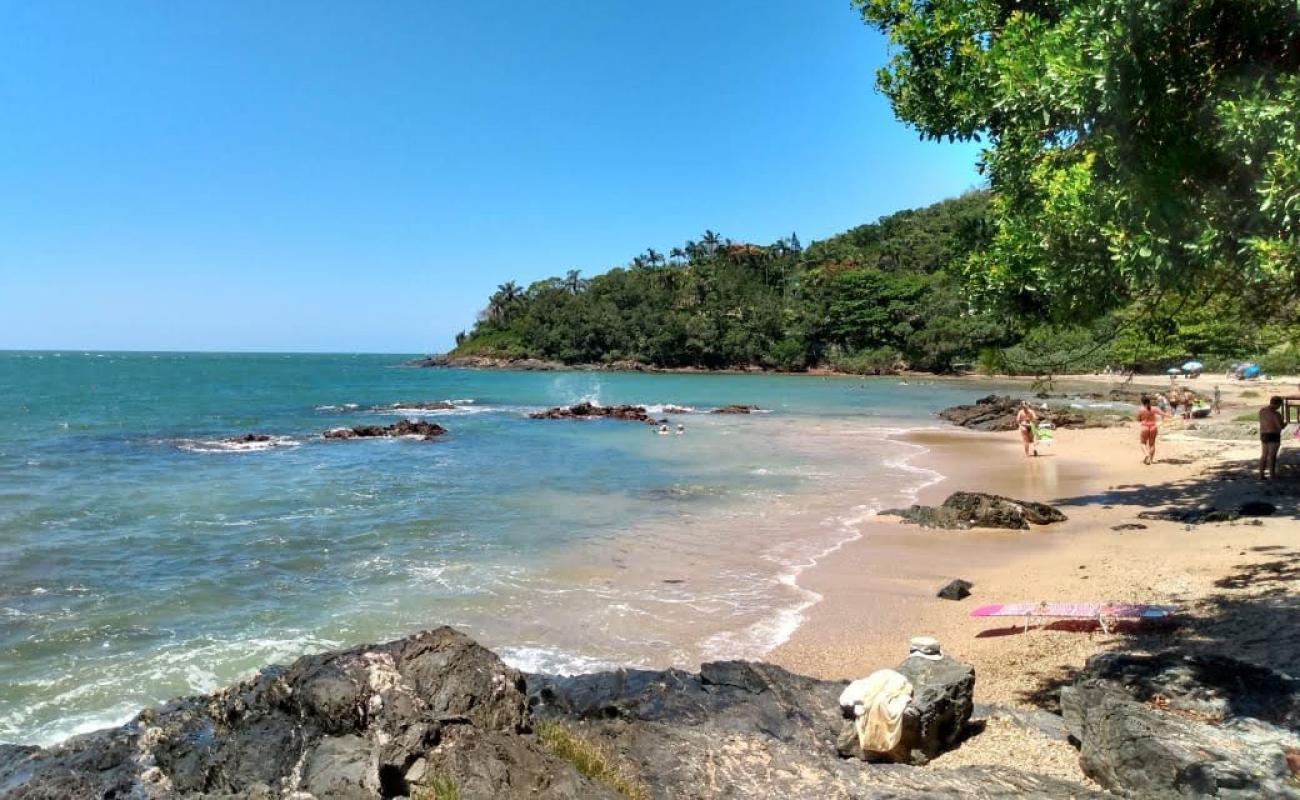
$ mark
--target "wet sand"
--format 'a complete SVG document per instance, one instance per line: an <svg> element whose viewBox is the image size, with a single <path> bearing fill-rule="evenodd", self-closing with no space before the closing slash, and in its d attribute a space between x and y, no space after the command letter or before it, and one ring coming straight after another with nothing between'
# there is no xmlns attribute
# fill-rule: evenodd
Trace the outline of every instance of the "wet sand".
<svg viewBox="0 0 1300 800"><path fill-rule="evenodd" d="M1022 455L1016 433L990 434L957 430L911 434L905 439L930 451L913 462L940 471L947 477L921 492L921 503L937 504L955 490L983 491L1052 503L1069 515L1069 521L1024 532L928 531L883 517L870 522L865 535L801 576L800 583L825 598L806 613L806 622L769 659L791 669L827 678L856 678L901 661L910 635L935 635L949 654L977 667L976 702L1054 709L1056 689L1094 653L1114 648L1157 649L1174 645L1224 651L1288 671L1300 671L1300 635L1291 623L1300 595L1290 580L1300 576L1300 528L1295 503L1300 494L1299 446L1288 438L1282 461L1293 464L1280 481L1262 484L1252 476L1258 446L1235 418L1262 402L1239 394L1268 388L1226 385L1224 413L1207 423L1174 421L1163 426L1155 465L1143 466L1135 427L1059 431L1056 443L1031 460ZM1187 614L1173 630L1123 627L1108 636L1089 624L1060 623L1024 632L1018 621L976 620L967 615L976 605L1024 601L1127 601L1176 605ZM993 718L982 733L935 763L937 768L967 764L1033 764L1036 769L1083 781L1074 748ZM1254 498L1276 504L1280 512L1253 525L1242 522L1198 525L1138 519L1138 513L1166 507L1233 506ZM974 582L973 596L959 603L936 598L937 589L956 576ZM1145 530L1113 531L1113 525L1143 523Z"/></svg>

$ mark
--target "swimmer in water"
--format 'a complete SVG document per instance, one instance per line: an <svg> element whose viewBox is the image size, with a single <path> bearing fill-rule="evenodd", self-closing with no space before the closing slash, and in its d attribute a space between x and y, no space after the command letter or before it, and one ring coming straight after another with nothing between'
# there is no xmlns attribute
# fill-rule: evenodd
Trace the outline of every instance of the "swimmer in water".
<svg viewBox="0 0 1300 800"><path fill-rule="evenodd" d="M659 436L660 435L670 435L670 430L668 424L661 424L657 432Z"/></svg>
<svg viewBox="0 0 1300 800"><path fill-rule="evenodd" d="M676 428L676 434L681 435L685 433L685 429L684 424L679 423Z"/></svg>

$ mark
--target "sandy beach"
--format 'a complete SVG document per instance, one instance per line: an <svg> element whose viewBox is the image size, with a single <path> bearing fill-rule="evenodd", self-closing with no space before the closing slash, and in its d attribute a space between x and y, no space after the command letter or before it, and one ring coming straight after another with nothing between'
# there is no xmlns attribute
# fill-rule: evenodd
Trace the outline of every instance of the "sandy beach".
<svg viewBox="0 0 1300 800"><path fill-rule="evenodd" d="M1223 413L1206 421L1169 420L1162 426L1155 465L1142 465L1135 424L1112 428L1062 431L1038 458L1024 458L1015 433L975 433L958 429L910 434L905 439L929 450L912 462L946 475L921 493L920 503L934 505L956 490L991 492L1058 505L1069 521L1024 532L923 530L883 516L872 522L865 536L801 577L801 584L824 596L792 638L772 654L772 660L788 668L827 678L856 678L895 664L905 656L909 635L937 636L947 653L977 668L976 703L1015 708L1056 709L1056 691L1093 654L1108 650L1155 651L1172 644L1228 653L1292 673L1300 663L1300 634L1292 623L1300 598L1292 581L1300 574L1300 524L1295 507L1300 488L1295 445L1286 432L1281 480L1263 483L1254 478L1258 448L1250 423L1233 420L1257 409L1272 394L1295 394L1294 379L1266 384L1223 383ZM968 611L980 604L1043 601L1125 601L1175 605L1182 613L1176 625L1156 628L1124 625L1107 635L1090 623L1059 622L1024 631L1019 622L970 619ZM1084 782L1074 747L1014 724L985 708L985 730L934 764L936 768L973 764L1034 765L1035 769ZM1138 518L1139 513L1169 508L1234 507L1250 499L1276 504L1278 512L1267 518L1195 525ZM961 577L974 583L973 596L958 603L934 596L949 579ZM1108 378L1086 376L1065 383L1113 385ZM1203 377L1193 388L1212 393L1214 381ZM1142 529L1113 530L1124 524L1144 524ZM1153 390L1169 386L1151 378Z"/></svg>

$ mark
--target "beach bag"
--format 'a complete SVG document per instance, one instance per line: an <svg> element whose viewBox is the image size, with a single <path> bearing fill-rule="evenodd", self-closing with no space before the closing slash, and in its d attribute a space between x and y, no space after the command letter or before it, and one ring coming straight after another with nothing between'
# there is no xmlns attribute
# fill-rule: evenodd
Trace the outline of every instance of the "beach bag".
<svg viewBox="0 0 1300 800"><path fill-rule="evenodd" d="M1034 428L1035 441L1037 445L1046 446L1054 444L1055 427L1050 423L1043 423Z"/></svg>

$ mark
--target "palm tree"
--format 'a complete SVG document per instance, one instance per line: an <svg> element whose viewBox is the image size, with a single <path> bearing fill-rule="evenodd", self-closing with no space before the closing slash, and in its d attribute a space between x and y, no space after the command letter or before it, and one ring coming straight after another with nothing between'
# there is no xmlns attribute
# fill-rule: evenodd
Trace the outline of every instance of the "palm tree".
<svg viewBox="0 0 1300 800"><path fill-rule="evenodd" d="M498 286L498 292L502 297L504 303L508 305L519 299L522 293L521 287L515 281L509 281Z"/></svg>
<svg viewBox="0 0 1300 800"><path fill-rule="evenodd" d="M663 256L652 247L647 249L645 256L646 260L652 268L656 266L663 261Z"/></svg>
<svg viewBox="0 0 1300 800"><path fill-rule="evenodd" d="M564 283L565 287L570 293L575 295L581 292L584 287L585 283L580 277L580 270L572 269L567 271Z"/></svg>
<svg viewBox="0 0 1300 800"><path fill-rule="evenodd" d="M686 257L688 253L680 247L673 247L670 251L669 256L674 265L679 265Z"/></svg>
<svg viewBox="0 0 1300 800"><path fill-rule="evenodd" d="M711 230L706 230L701 242L704 247L707 254L711 255L715 252L722 241L720 235Z"/></svg>

